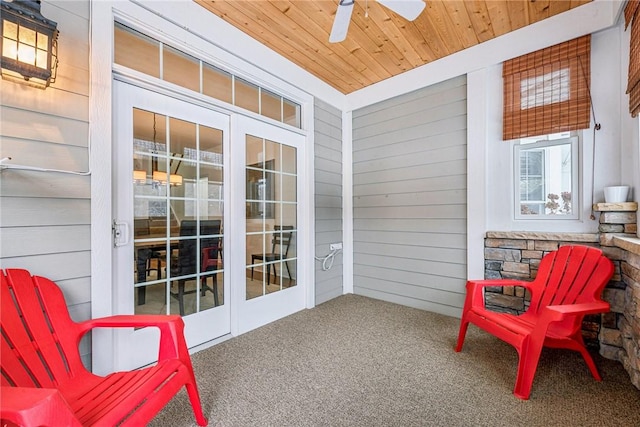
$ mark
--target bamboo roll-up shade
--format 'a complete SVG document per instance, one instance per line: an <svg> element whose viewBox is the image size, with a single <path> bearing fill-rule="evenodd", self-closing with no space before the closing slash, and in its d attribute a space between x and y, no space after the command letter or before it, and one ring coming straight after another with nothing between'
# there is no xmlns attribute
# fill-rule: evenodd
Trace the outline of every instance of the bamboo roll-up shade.
<svg viewBox="0 0 640 427"><path fill-rule="evenodd" d="M503 62L504 99L503 116L503 139L508 140L588 128L590 124L590 35L578 38Z"/></svg>
<svg viewBox="0 0 640 427"><path fill-rule="evenodd" d="M629 95L629 111L634 118L640 111L640 0L629 0L624 12L626 25L625 28L631 24L630 47L630 51L627 92Z"/></svg>

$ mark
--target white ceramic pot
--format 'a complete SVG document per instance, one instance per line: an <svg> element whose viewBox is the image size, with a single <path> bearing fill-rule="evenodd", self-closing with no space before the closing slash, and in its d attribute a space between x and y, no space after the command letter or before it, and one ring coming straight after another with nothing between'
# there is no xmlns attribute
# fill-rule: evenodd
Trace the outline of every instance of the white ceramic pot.
<svg viewBox="0 0 640 427"><path fill-rule="evenodd" d="M604 197L606 203L621 203L626 202L629 190L629 186L610 186L604 188Z"/></svg>

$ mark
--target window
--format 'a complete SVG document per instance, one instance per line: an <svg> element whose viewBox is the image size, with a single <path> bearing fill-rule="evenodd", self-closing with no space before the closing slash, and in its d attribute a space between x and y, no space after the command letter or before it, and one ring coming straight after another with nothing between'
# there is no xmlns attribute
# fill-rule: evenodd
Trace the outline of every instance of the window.
<svg viewBox="0 0 640 427"><path fill-rule="evenodd" d="M517 140L514 146L515 196L515 219L575 219L579 218L578 177L578 137L568 132Z"/></svg>
<svg viewBox="0 0 640 427"><path fill-rule="evenodd" d="M114 34L115 46L114 59L115 63L175 84L193 91L201 93L297 128L302 128L301 115L301 105L280 95L276 94L174 48L115 21Z"/></svg>
<svg viewBox="0 0 640 427"><path fill-rule="evenodd" d="M590 34L582 37L539 50L504 62L503 67L503 140L508 140L589 128L590 124Z"/></svg>

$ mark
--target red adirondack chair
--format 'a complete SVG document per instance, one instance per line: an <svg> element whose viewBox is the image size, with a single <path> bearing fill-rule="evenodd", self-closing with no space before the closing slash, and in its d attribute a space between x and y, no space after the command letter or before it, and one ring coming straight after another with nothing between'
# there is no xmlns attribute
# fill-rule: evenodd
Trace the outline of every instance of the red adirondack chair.
<svg viewBox="0 0 640 427"><path fill-rule="evenodd" d="M542 258L536 278L531 282L504 279L492 280L472 280L467 282L467 290L456 349L457 353L462 349L468 324L472 323L515 347L519 356L519 361L514 392L518 398L528 399L543 346L570 349L580 352L595 379L600 382L601 378L594 363L584 344L581 333L581 324L585 315L605 312L609 311L609 304L600 299L602 291L614 273L613 263L603 255L600 249L584 246L563 246L558 250L550 253ZM488 286L522 286L531 292L530 308L523 314L519 316L491 311L485 309L483 289Z"/></svg>
<svg viewBox="0 0 640 427"><path fill-rule="evenodd" d="M0 324L2 332L0 355L1 370L0 419L22 426L61 425L105 426L141 426L151 420L181 388L185 385L198 425L205 426L207 421L202 412L200 399L189 355L183 333L184 324L180 316L119 315L76 323L69 316L62 292L55 283L43 277L31 276L27 270L9 269L1 274L1 303ZM154 366L132 371L113 373L103 377L92 374L82 365L78 346L83 335L95 327L157 327L161 332L158 363Z"/></svg>

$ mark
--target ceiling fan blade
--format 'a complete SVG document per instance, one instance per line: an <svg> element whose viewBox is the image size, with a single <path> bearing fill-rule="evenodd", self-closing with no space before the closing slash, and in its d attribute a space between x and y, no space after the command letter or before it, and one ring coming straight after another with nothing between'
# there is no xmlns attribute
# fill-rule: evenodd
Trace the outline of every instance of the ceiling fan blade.
<svg viewBox="0 0 640 427"><path fill-rule="evenodd" d="M343 41L346 37L354 5L354 0L340 0L333 24L329 40L330 43L335 43Z"/></svg>
<svg viewBox="0 0 640 427"><path fill-rule="evenodd" d="M424 9L426 5L423 0L376 0L380 3L391 10L409 21L413 21L421 14Z"/></svg>

